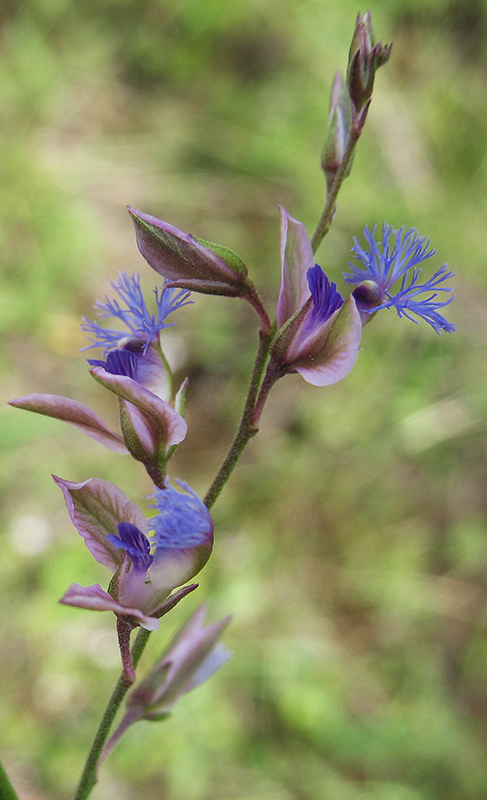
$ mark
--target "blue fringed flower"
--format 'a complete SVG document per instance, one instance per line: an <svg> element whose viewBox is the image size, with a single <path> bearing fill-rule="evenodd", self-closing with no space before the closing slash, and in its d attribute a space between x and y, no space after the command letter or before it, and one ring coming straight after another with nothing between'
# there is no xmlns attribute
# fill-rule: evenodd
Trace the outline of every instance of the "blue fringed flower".
<svg viewBox="0 0 487 800"><path fill-rule="evenodd" d="M346 283L358 285L366 282L365 291L355 290L358 308L367 314L374 313L380 309L395 307L399 317L404 316L416 323L420 322L410 315L414 314L429 323L436 332L452 332L457 329L443 317L439 310L450 304L454 298L453 295L445 300L437 300L440 292L450 293L454 290L441 284L455 275L452 271L447 270L446 265L437 270L429 280L421 282L422 269L419 264L436 254L426 237L420 236L414 228L405 232L404 226L395 232L391 226L384 223L382 227L382 241L375 242L376 226L370 231L366 226L364 235L370 249L365 251L356 240L352 251L361 264L349 264L352 271L344 276ZM374 303L366 307L366 295L374 296ZM391 291L394 284L401 279L400 288L395 293Z"/></svg>
<svg viewBox="0 0 487 800"><path fill-rule="evenodd" d="M95 307L100 318L114 317L125 325L128 331L107 328L83 318L82 330L88 333L89 344L85 349L96 347L103 347L105 356L112 350L118 347L121 341L129 337L143 343L143 355L152 342L158 343L159 332L174 323L166 323L167 317L176 310L192 301L188 300L191 292L165 288L154 290L156 300L157 310L155 314L149 313L140 285L140 275L128 276L122 272L117 280L111 284L119 299L105 298L106 302L96 301Z"/></svg>
<svg viewBox="0 0 487 800"><path fill-rule="evenodd" d="M185 491L184 495L167 484L165 489L156 489L151 496L156 502L151 506L159 512L148 521L153 534L150 539L133 523L121 522L117 527L118 535L110 534L106 538L119 549L124 550L130 558L136 571L147 572L155 560L159 567L166 561L170 552L181 551L194 551L196 563L200 558L200 550L211 548L214 527L210 513L204 504L185 482L176 481Z"/></svg>
<svg viewBox="0 0 487 800"><path fill-rule="evenodd" d="M192 491L188 485L180 480L176 482L185 490L186 494L181 493L168 485L163 489L156 489L151 496L155 501L152 507L157 509L158 513L148 522L153 531L153 541L156 548L175 548L179 549L195 547L203 544L211 539L213 535L213 522L208 510L196 493Z"/></svg>

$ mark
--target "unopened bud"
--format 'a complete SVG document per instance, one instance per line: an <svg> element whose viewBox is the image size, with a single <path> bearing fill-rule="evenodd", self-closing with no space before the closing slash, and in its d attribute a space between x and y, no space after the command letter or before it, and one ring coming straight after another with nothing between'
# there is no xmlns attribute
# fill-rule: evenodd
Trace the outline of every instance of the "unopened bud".
<svg viewBox="0 0 487 800"><path fill-rule="evenodd" d="M338 70L333 81L330 103L330 113L327 134L322 153L322 165L325 175L328 193L331 188L337 171L343 160L351 123L351 103L340 72Z"/></svg>
<svg viewBox="0 0 487 800"><path fill-rule="evenodd" d="M209 626L203 626L205 607L200 606L178 632L166 651L150 673L133 692L128 701L128 708L136 710L139 718L156 720L168 715L178 699L207 679L231 657L230 652L222 645L217 642L231 618L229 616Z"/></svg>
<svg viewBox="0 0 487 800"><path fill-rule="evenodd" d="M163 221L128 207L129 212L134 222L138 248L151 267L169 281L168 286L186 289L203 293L230 296L244 296L248 294L249 285L246 266L237 255L227 248L210 243L186 233Z"/></svg>
<svg viewBox="0 0 487 800"><path fill-rule="evenodd" d="M392 44L382 46L381 42L374 43L370 12L366 12L363 18L359 12L350 49L347 76L347 86L350 98L357 114L366 106L372 96L375 74L376 70L389 60Z"/></svg>

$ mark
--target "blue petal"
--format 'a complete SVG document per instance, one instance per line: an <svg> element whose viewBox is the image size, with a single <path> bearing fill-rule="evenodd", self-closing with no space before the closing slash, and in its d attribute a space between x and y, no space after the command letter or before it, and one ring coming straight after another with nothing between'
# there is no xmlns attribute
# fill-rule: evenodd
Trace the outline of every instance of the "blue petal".
<svg viewBox="0 0 487 800"><path fill-rule="evenodd" d="M106 361L92 359L88 359L88 363L92 366L102 366L110 374L126 376L136 381L138 378L138 370L139 358L135 353L128 350L120 350L116 349L108 353Z"/></svg>
<svg viewBox="0 0 487 800"><path fill-rule="evenodd" d="M126 551L131 559L136 570L145 571L149 568L153 561L153 557L150 553L150 543L147 537L133 523L120 522L117 527L120 536L112 534L107 535L107 539L118 548Z"/></svg>
<svg viewBox="0 0 487 800"><path fill-rule="evenodd" d="M184 549L202 545L210 539L213 533L213 523L207 508L197 495L191 490L187 484L178 481L178 484L189 494L184 494L167 485L165 489L156 489L152 496L155 501L152 507L157 509L158 514L149 521L153 534L153 543L156 548L171 549Z"/></svg>
<svg viewBox="0 0 487 800"><path fill-rule="evenodd" d="M337 285L331 282L320 266L317 264L313 267L308 269L306 274L309 288L313 299L313 307L309 322L309 327L314 327L322 324L328 320L336 310L340 308L344 302L343 298L337 290Z"/></svg>
<svg viewBox="0 0 487 800"><path fill-rule="evenodd" d="M410 314L414 314L430 324L436 332L455 332L456 326L450 323L439 313L438 309L443 308L450 304L454 298L454 295L443 301L437 301L438 293L443 292L452 293L452 288L439 285L445 280L449 280L455 274L446 269L446 264L436 272L431 279L421 284L419 280L421 273L420 269L414 271L409 284L407 282L407 276L404 276L400 290L395 295L387 294L388 299L373 310L374 312L383 308L395 307L399 317L405 316L412 321L418 323ZM420 297L428 292L433 292L427 297Z"/></svg>

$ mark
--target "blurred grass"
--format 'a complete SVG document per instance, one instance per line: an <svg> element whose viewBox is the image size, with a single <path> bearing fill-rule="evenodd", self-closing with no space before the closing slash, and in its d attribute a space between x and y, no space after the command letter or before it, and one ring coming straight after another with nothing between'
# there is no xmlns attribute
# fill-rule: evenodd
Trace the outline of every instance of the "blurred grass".
<svg viewBox="0 0 487 800"><path fill-rule="evenodd" d="M204 598L211 618L234 613L226 639L236 656L210 683L184 699L166 724L135 726L104 767L94 800L153 798L177 800L484 800L487 786L486 591L486 260L487 2L378 0L371 9L379 38L394 41L392 62L379 72L369 119L329 237L319 252L320 262L337 280L365 223L415 226L457 273L457 298L449 313L459 332L448 338L384 312L366 328L358 364L345 382L321 391L292 376L275 386L261 427L215 509L217 545L196 597L175 611L166 635ZM239 252L272 309L279 283L277 204L281 203L312 230L322 207L324 187L318 163L333 72L345 62L358 7L347 0L332 4L317 0L254 0L245 4L220 0L5 0L0 9L0 189L0 329L5 337L0 357L3 401L34 390L65 394L91 404L108 422L116 410L87 374L78 324L120 269L140 271L148 289L154 278L136 251L126 202ZM0 414L2 526L0 749L21 797L60 800L70 797L87 748L119 668L112 619L56 605L70 582L106 584L108 575L87 553L71 525L49 472L77 481L94 475L114 481L141 504L150 487L140 469L61 425L5 407ZM203 494L224 454L238 416L255 345L256 322L251 311L235 300L201 297L182 311L169 343L181 359L180 376L189 375L189 436L176 454L172 471ZM145 665L163 648L164 632L154 635Z"/></svg>

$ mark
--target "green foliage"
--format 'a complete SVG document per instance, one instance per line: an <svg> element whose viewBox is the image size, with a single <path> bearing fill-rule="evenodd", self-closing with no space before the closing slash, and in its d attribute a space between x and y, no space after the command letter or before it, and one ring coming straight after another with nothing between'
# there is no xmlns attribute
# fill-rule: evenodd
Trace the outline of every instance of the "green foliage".
<svg viewBox="0 0 487 800"><path fill-rule="evenodd" d="M365 223L416 226L457 274L457 299L449 315L460 330L451 338L383 312L366 327L358 363L344 383L318 390L293 375L275 385L261 427L215 509L217 543L197 593L172 613L179 623L205 597L211 620L234 613L225 640L236 656L212 681L184 699L165 724L137 723L106 764L92 798L192 800L482 800L486 784L486 438L487 386L485 317L486 109L487 3L378 1L371 11L379 39L394 42L391 62L378 73L369 119L330 234L317 255L322 266L337 280ZM35 390L67 395L92 405L108 423L116 419L116 405L87 375L78 324L120 269L140 272L148 289L155 280L136 249L126 202L241 254L268 307L274 308L279 280L278 202L313 229L323 205L324 182L319 165L333 74L346 60L358 6L350 2L185 0L26 0L3 5L1 15L0 207L2 390L4 401ZM114 481L140 504L151 487L142 469L56 422L5 407L0 416L3 542L0 738L6 767L20 794L60 800L71 796L83 758L119 669L113 619L56 605L70 582L106 584L106 571L94 563L73 528L49 472L77 481L94 476ZM167 346L180 357L180 377L190 376L186 411L191 432L174 457L171 470L204 494L224 454L239 414L256 339L254 312L238 300L198 297L166 335ZM175 626L170 615L143 658L142 671L161 653Z"/></svg>

